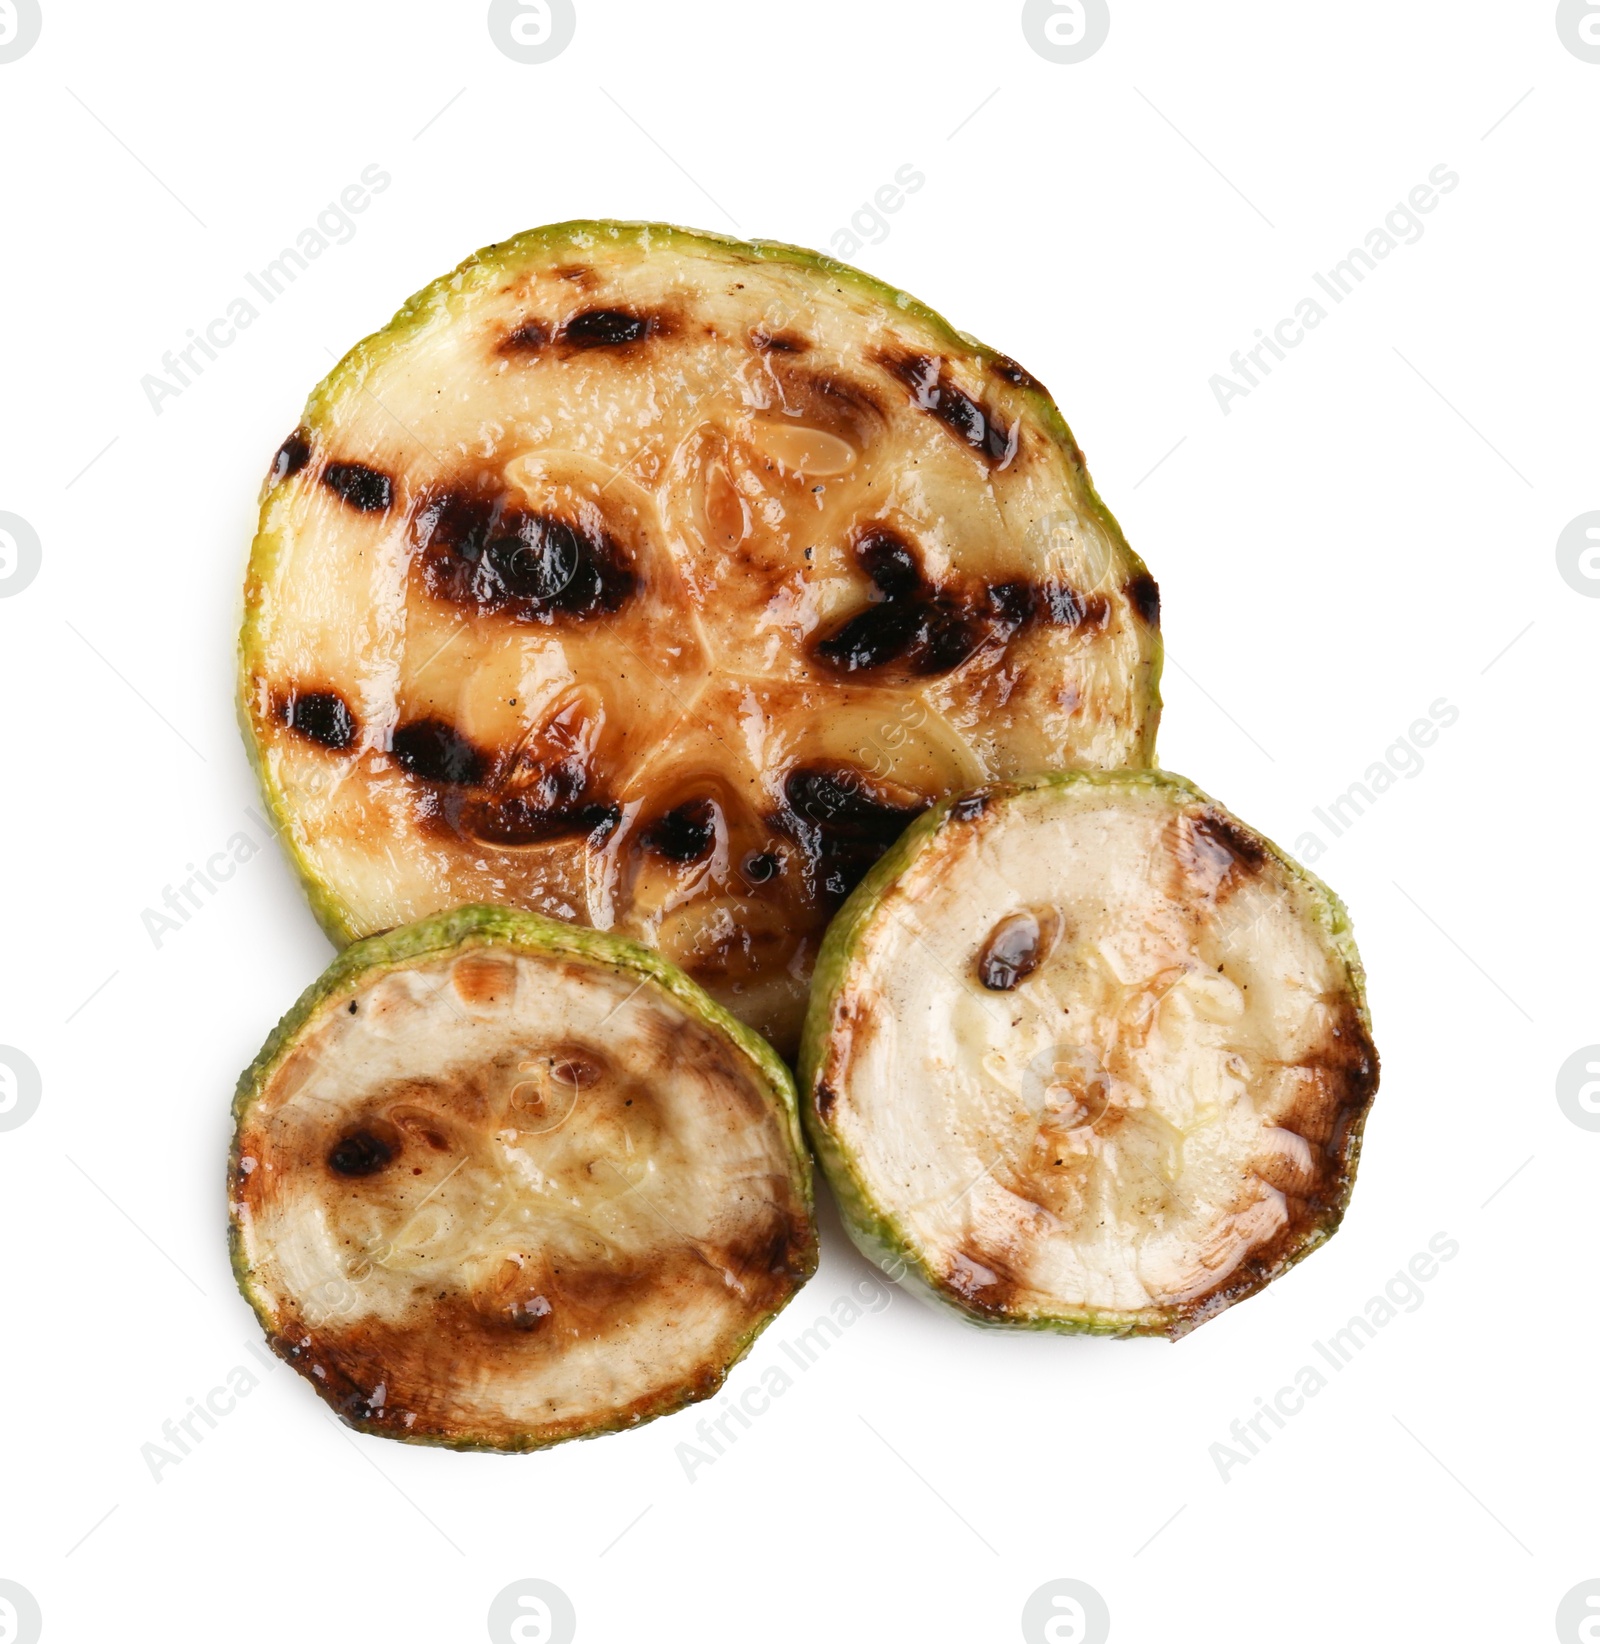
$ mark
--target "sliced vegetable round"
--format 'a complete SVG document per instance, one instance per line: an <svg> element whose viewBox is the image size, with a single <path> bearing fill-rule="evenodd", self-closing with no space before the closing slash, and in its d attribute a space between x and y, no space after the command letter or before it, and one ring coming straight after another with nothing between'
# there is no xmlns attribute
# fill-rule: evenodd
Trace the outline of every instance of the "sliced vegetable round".
<svg viewBox="0 0 1600 1644"><path fill-rule="evenodd" d="M1182 1334L1263 1286L1334 1233L1350 1197L1362 1130L1378 1079L1360 963L1343 906L1320 882L1181 778L1158 772L1060 774L976 791L922 818L855 891L826 936L805 1035L800 1078L808 1127L853 1236L877 1260L901 1264L917 1286L983 1324L1121 1335Z"/></svg>
<svg viewBox="0 0 1600 1644"><path fill-rule="evenodd" d="M904 825L940 795L1034 769L1148 763L1158 715L1157 588L1091 487L1081 453L1046 390L1015 362L974 342L907 295L814 253L647 224L591 222L539 229L485 250L411 300L386 329L355 348L316 391L268 477L246 587L241 711L268 802L328 932L341 942L467 901L502 902L645 939L789 1053L794 1050L816 949L829 914Z"/></svg>
<svg viewBox="0 0 1600 1644"><path fill-rule="evenodd" d="M816 1266L810 1180L790 1078L774 1053L659 956L624 940L515 911L473 906L353 945L299 1001L239 1082L230 1173L231 1242L237 1278L273 1344L350 1426L376 1434L461 1449L522 1450L627 1427L709 1395Z"/></svg>

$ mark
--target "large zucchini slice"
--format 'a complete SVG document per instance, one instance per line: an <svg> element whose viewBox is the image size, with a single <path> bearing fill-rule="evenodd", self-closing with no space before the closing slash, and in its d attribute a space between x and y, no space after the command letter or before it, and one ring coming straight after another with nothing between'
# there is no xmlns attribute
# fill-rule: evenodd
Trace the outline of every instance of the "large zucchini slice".
<svg viewBox="0 0 1600 1644"><path fill-rule="evenodd" d="M1063 766L1109 768L1150 763L1158 714L1157 588L1095 493L1074 440L1046 390L1015 362L973 341L907 295L815 253L647 224L592 222L541 228L485 250L410 300L387 328L356 347L315 392L267 478L246 587L240 707L268 804L328 933L341 943L466 901L510 904L649 941L790 1054L823 926L863 870L931 800L982 781Z"/></svg>
<svg viewBox="0 0 1600 1644"><path fill-rule="evenodd" d="M826 935L805 1033L800 1086L809 1129L854 1238L879 1260L901 1263L915 1285L981 1323L1116 1335L1182 1334L1261 1287L1333 1234L1346 1207L1377 1072L1360 965L1344 908L1327 888L1181 778L1158 772L1058 774L976 791L920 819L856 890Z"/></svg>
<svg viewBox="0 0 1600 1644"><path fill-rule="evenodd" d="M627 1427L709 1395L816 1266L810 1178L790 1077L774 1052L656 954L623 939L512 910L472 906L352 945L290 1011L239 1083L230 1171L231 1239L236 1275L275 1348L353 1428L457 1449L522 1450Z"/></svg>

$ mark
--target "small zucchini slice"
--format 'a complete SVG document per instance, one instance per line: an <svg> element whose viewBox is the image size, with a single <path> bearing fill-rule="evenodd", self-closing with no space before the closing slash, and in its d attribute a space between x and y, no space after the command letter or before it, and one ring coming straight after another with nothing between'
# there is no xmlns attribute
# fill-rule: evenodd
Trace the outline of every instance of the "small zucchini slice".
<svg viewBox="0 0 1600 1644"><path fill-rule="evenodd" d="M902 1265L913 1285L982 1324L1114 1335L1181 1335L1259 1289L1332 1235L1345 1210L1378 1073L1359 960L1344 907L1324 885L1182 778L1157 772L1057 774L978 790L922 817L858 887L826 934L800 1061L803 1105L815 1147L856 1242L878 1261Z"/></svg>
<svg viewBox="0 0 1600 1644"><path fill-rule="evenodd" d="M538 229L485 249L411 299L388 326L354 348L316 390L269 473L245 586L239 705L268 808L326 930L340 944L468 901L510 904L649 942L788 1056L795 1051L819 938L846 893L912 818L941 796L1042 768L1149 765L1159 715L1159 591L1091 485L1081 451L1043 385L906 294L814 252L643 223L575 222Z"/></svg>
<svg viewBox="0 0 1600 1644"><path fill-rule="evenodd" d="M234 1270L272 1345L352 1428L455 1449L518 1451L625 1428L713 1394L752 1342L816 1267L810 1176L790 1077L773 1052L658 955L622 939L507 909L478 905L352 945L286 1016L238 1084L229 1189Z"/></svg>

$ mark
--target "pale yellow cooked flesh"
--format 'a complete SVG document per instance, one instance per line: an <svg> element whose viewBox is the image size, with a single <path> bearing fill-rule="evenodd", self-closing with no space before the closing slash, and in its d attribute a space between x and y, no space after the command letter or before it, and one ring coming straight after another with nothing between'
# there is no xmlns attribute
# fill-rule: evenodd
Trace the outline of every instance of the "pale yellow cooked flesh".
<svg viewBox="0 0 1600 1644"><path fill-rule="evenodd" d="M872 1203L891 1217L931 1274L967 1300L1017 1319L1073 1312L1115 1319L1194 1307L1225 1287L1248 1257L1271 1262L1343 1197L1347 1110L1362 1111L1371 1090L1347 1067L1367 1045L1347 960L1331 939L1324 895L1269 856L1236 855L1210 807L1151 788L1082 784L1069 799L1049 787L1008 800L997 819L943 829L884 897L843 975L840 1044L823 1071L834 1095L829 1124ZM1006 990L983 985L983 959L1019 915L1039 931L1037 968Z"/></svg>
<svg viewBox="0 0 1600 1644"><path fill-rule="evenodd" d="M923 803L979 781L1071 765L1105 769L1149 762L1156 725L1154 587L1093 495L1079 452L1024 377L863 281L713 240L649 230L505 246L441 285L401 325L365 344L315 396L300 431L308 460L268 486L247 592L244 705L264 781L326 924L344 940L470 901L506 903L648 940L787 1053L793 1050L818 939L844 892ZM610 538L633 580L615 607L535 621L442 596L424 577L424 520L440 498L472 492ZM819 660L818 643L881 599L858 550L871 531L889 532L912 549L931 597L983 611L992 589L1023 588L1058 612L973 644L951 668L921 672L905 659L852 671ZM471 805L396 760L395 730L425 720L448 727L482 755ZM476 801L546 803L554 795L576 814L615 818L595 833L580 818L542 838L507 838ZM649 317L655 331L628 345L576 347L560 340L573 318L603 310ZM293 730L289 703L297 694L341 700L353 732L340 747ZM652 825L679 806L702 809L708 842L690 861L651 847ZM336 463L355 463L390 482L388 506L360 510L327 483ZM975 446L929 405L957 388L982 410L994 451ZM795 800L815 773L844 783L870 812L867 822ZM918 358L946 384L907 376Z"/></svg>
<svg viewBox="0 0 1600 1644"><path fill-rule="evenodd" d="M538 1440L623 1421L680 1387L715 1383L757 1326L798 1281L783 1266L809 1225L788 1133L745 1061L655 984L579 962L473 953L381 973L323 1007L246 1115L239 1140L238 1225L251 1288L282 1348L304 1342L305 1369L328 1389L360 1392L355 1413L401 1435ZM329 1162L338 1148L376 1139L393 1156L369 1174L343 1174Z"/></svg>

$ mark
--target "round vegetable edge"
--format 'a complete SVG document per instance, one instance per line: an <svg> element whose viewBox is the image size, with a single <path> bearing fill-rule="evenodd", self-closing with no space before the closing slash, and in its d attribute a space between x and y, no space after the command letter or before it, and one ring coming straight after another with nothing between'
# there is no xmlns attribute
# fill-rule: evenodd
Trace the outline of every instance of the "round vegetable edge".
<svg viewBox="0 0 1600 1644"><path fill-rule="evenodd" d="M863 271L818 252L772 240L750 240L658 222L578 219L531 229L482 248L408 298L387 324L350 348L308 396L300 427L317 428L344 394L359 392L366 375L384 354L449 306L451 298L587 238L636 243L656 237L723 252L731 261L784 262L851 286L861 293L932 328L946 347L988 365L1000 352L953 327L941 314L911 295ZM351 911L315 869L299 841L287 799L266 769L251 721L250 680L259 637L260 590L270 578L281 548L281 535L272 522L276 491L269 476L262 489L258 525L248 556L238 647L237 714L250 762L270 817L321 927L335 944L342 947L358 937ZM1085 500L1116 548L1127 557L1130 576L1147 576L1149 571L1094 486L1080 450L1052 395L1042 387L1017 389L1034 407L1041 424L1069 459L1084 489ZM1144 759L1153 762L1160 715L1164 644L1159 628L1149 632L1148 730Z"/></svg>
<svg viewBox="0 0 1600 1644"><path fill-rule="evenodd" d="M815 1271L819 1256L811 1159L803 1138L793 1077L774 1049L656 951L623 937L561 922L535 913L489 904L470 904L353 942L309 985L272 1030L259 1053L239 1076L232 1105L233 1131L228 1160L230 1265L238 1288L276 1352L280 1341L269 1305L256 1291L231 1197L231 1186L238 1174L243 1120L304 1028L329 1002L340 1001L374 973L406 967L416 961L487 946L602 963L652 982L721 1031L753 1065L761 1087L781 1116L793 1173L812 1230L800 1281L778 1307L758 1318L716 1374L668 1389L647 1413L599 1423L578 1433L523 1442L471 1435L407 1437L403 1442L462 1451L524 1453L561 1443L629 1429L715 1395L731 1371ZM345 1415L341 1418L354 1430L394 1439L394 1431Z"/></svg>
<svg viewBox="0 0 1600 1644"><path fill-rule="evenodd" d="M1329 1240L1339 1227L1352 1196L1372 1093L1346 1132L1341 1198L1267 1277L1243 1294L1191 1312L1175 1306L1114 1313L1092 1309L1001 1318L969 1308L935 1277L894 1218L876 1206L848 1153L839 1145L819 1101L838 1006L858 936L916 858L950 821L955 808L982 798L986 806L1044 790L1085 786L1155 788L1233 815L1186 777L1162 770L1053 772L986 785L941 802L915 821L852 891L829 925L819 951L796 1067L802 1117L819 1165L838 1205L845 1228L861 1253L924 1300L982 1328L1123 1337L1160 1335L1175 1341L1238 1300L1247 1300ZM1291 876L1310 889L1310 906L1330 946L1343 963L1359 1021L1372 1040L1365 970L1354 942L1353 927L1345 903L1328 885L1260 831L1241 823Z"/></svg>

